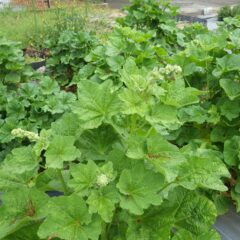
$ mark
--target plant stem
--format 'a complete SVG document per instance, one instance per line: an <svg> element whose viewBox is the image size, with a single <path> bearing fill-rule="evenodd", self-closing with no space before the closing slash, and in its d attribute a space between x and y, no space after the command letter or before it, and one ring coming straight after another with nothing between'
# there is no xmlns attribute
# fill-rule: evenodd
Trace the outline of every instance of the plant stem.
<svg viewBox="0 0 240 240"><path fill-rule="evenodd" d="M58 175L62 185L64 191L64 195L69 195L69 191L65 181L62 174L61 170L59 169L60 170L56 170L58 171Z"/></svg>
<svg viewBox="0 0 240 240"><path fill-rule="evenodd" d="M101 236L101 240L108 240L107 229L107 225L104 221L102 224L102 231Z"/></svg>

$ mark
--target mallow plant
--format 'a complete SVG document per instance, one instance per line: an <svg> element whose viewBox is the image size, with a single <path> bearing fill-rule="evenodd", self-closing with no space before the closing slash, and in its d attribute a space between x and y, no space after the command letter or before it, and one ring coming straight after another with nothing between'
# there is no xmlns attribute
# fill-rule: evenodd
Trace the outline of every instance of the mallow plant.
<svg viewBox="0 0 240 240"><path fill-rule="evenodd" d="M236 24L238 19L234 19L226 19L227 26L222 26L216 31L214 35L210 32L197 36L196 39L187 44L185 50L172 57L171 62L180 65L183 71L183 77L188 84L198 89L206 92L205 96L201 97L201 101L193 106L189 106L183 109L179 113L180 119L185 122L180 131L175 132L175 140L179 146L183 146L191 141L196 142L196 138L199 145L205 145L205 147L213 149L219 153L231 173L231 177L226 184L230 187L230 191L220 198L225 202L232 198L236 206L236 210L240 212L240 160L239 156L240 142L239 132L240 122L240 113L239 109L240 97L240 82L239 84L240 68L239 40L240 32Z"/></svg>
<svg viewBox="0 0 240 240"><path fill-rule="evenodd" d="M70 111L53 123L49 129L42 130L39 134L17 128L12 131L12 136L18 139L28 139L33 144L13 149L0 166L0 186L2 206L0 208L0 238L6 240L14 239L95 240L130 240L141 239L152 240L181 239L216 240L221 238L213 228L217 214L216 206L208 196L213 192L224 192L228 189L223 182L230 175L218 152L192 142L180 149L170 138L169 133L180 128L183 123L177 115L182 108L198 103L205 92L186 85L181 76L181 68L173 65L148 71L144 68L138 68L132 58L128 58L120 72L119 84L114 84L110 79L100 83L87 80L80 81L78 85L78 99L72 106ZM50 197L53 192L58 196Z"/></svg>
<svg viewBox="0 0 240 240"><path fill-rule="evenodd" d="M9 152L15 147L30 144L27 140L16 139L11 135L11 131L15 128L19 127L25 130L37 132L43 128L49 127L53 121L60 117L63 113L68 111L71 104L75 101L76 97L73 93L67 92L60 88L58 82L48 76L46 76L35 71L26 63L20 43L6 40L6 38L0 37L0 90L1 94L0 99L0 161L2 161Z"/></svg>

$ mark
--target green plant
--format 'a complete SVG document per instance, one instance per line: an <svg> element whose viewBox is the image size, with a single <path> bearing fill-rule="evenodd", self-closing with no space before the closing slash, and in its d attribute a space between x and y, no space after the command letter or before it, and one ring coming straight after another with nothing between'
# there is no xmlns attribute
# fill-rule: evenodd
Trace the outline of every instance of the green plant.
<svg viewBox="0 0 240 240"><path fill-rule="evenodd" d="M18 138L27 138L36 143L26 147L16 148L5 159L0 168L0 190L4 192L2 199L3 205L0 209L0 238L5 239L12 239L18 236L27 236L31 239L101 239L176 239L189 238L220 239L218 233L212 229L217 213L215 206L206 196L203 191L226 191L227 189L221 179L230 176L218 153L210 149L203 149L191 144L181 149L166 140L166 133L178 128L182 125L177 116L177 110L198 103L201 92L194 88L185 86L179 66L170 66L149 72L144 68L138 68L131 57L125 63L119 80L124 84L121 88L114 86L111 80L100 84L95 82L83 80L78 84L78 99L72 107L72 111L55 122L50 130L42 130L40 135L16 129L11 133ZM53 190L63 192L64 196L51 198L44 192ZM176 96L176 90L182 94Z"/></svg>
<svg viewBox="0 0 240 240"><path fill-rule="evenodd" d="M170 25L185 44L170 44L169 35L163 35L161 41L157 41L159 32L151 28L155 25L143 24L137 29L126 26L116 26L105 42L95 40L89 32L63 32L61 37L52 42L52 75L61 76L56 81L47 76L38 76L22 78L16 83L3 82L0 86L1 93L0 100L0 124L5 124L0 129L0 136L5 137L1 146L0 181L1 202L0 213L0 238L4 240L19 239L90 240L166 240L195 239L220 240L220 236L213 228L217 216L226 212L232 199L240 212L240 180L239 157L240 139L239 128L240 78L239 18L225 18L226 25L219 28L215 34L198 25L180 31ZM139 2L135 1L138 5L130 11L126 21L135 24L136 13L144 6L144 12L153 8L153 17L155 12L156 1ZM8 75L8 68L3 63L3 68ZM58 68L58 64L64 66L64 72ZM77 97L70 92L72 88L76 91ZM66 69L70 69L72 74L68 75ZM58 196L50 197L56 191ZM151 15L143 16L151 20ZM148 10L146 3L151 3ZM25 72L22 66L20 73ZM168 26L165 21L164 30Z"/></svg>
<svg viewBox="0 0 240 240"><path fill-rule="evenodd" d="M232 7L233 6L228 6L228 5L221 8L220 9L218 13L218 18L221 22L222 20L223 22L224 18L232 17L235 17L240 15L240 4L238 4L236 5Z"/></svg>
<svg viewBox="0 0 240 240"><path fill-rule="evenodd" d="M5 84L15 84L25 80L27 77L32 75L32 73L31 68L26 66L22 51L21 50L21 44L16 42L10 41L9 41L3 37L0 37L0 66L1 70L0 75L0 82L4 83Z"/></svg>
<svg viewBox="0 0 240 240"><path fill-rule="evenodd" d="M49 127L52 121L56 120L61 114L67 111L72 103L75 99L75 95L61 90L56 81L35 72L25 62L22 51L19 44L2 38L0 41L0 66L1 70L0 79L1 80L0 85L1 92L0 103L0 159L2 160L7 153L13 148L20 145L29 144L25 141L16 141L11 134L12 129L20 127L26 130L34 131L38 131L45 127Z"/></svg>
<svg viewBox="0 0 240 240"><path fill-rule="evenodd" d="M159 58L164 56L168 54L161 46L157 45L156 46L149 44L150 40L155 36L153 32L148 32L146 33L132 29L128 27L116 27L111 34L109 34L107 41L103 43L99 43L96 47L91 50L88 55L85 56L85 66L78 71L80 72L75 72L74 81L76 83L81 80L90 78L96 81L104 81L110 79L114 79L117 83L119 78L120 73L119 72L122 68L125 62L128 57L134 57L135 61L138 66L143 66L149 69L151 69L158 65Z"/></svg>
<svg viewBox="0 0 240 240"><path fill-rule="evenodd" d="M127 16L124 18L119 19L119 23L120 23L125 26L131 27L135 27L138 29L148 29L146 30L153 29L157 29L158 31L162 31L163 29L161 27L166 24L170 26L175 24L172 18L173 17L177 15L177 8L172 6L169 1L163 0L159 2L155 0L142 0L144 1L136 0L132 0L130 1L131 5L124 8L127 12Z"/></svg>
<svg viewBox="0 0 240 240"><path fill-rule="evenodd" d="M50 50L50 56L47 61L47 66L51 74L59 81L60 85L65 85L70 83L74 75L74 73L79 71L85 64L85 57L96 44L97 42L96 38L94 33L83 31L80 32L70 31L67 30L60 33L59 38L54 38L48 42L48 47Z"/></svg>
<svg viewBox="0 0 240 240"><path fill-rule="evenodd" d="M231 6L227 5L221 8L220 9L218 13L218 18L221 22L224 18L228 17L232 17L232 11Z"/></svg>
<svg viewBox="0 0 240 240"><path fill-rule="evenodd" d="M181 130L177 132L175 139L180 146L198 139L209 148L213 149L222 155L223 160L228 167L232 176L227 185L230 185L230 194L236 203L238 212L240 209L239 175L239 160L237 156L239 140L239 121L240 113L238 108L240 92L239 87L239 45L239 39L240 33L239 29L232 30L228 31L224 25L217 31L215 35L208 33L200 35L193 41L188 44L185 51L179 53L173 57L172 62L181 66L183 70L183 74L186 82L190 85L206 92L206 96L202 98L201 103L193 107L188 107L181 113L180 117L186 121L185 125Z"/></svg>
<svg viewBox="0 0 240 240"><path fill-rule="evenodd" d="M170 51L175 50L174 48L178 46L182 47L183 43L182 38L184 37L176 27L176 22L174 18L177 14L177 7L171 5L169 0L164 0L159 1L155 0L131 0L130 2L131 4L124 9L128 12L127 13L126 17L118 19L119 25L135 28L142 31L149 31L151 30L156 32L155 40L166 48Z"/></svg>
<svg viewBox="0 0 240 240"><path fill-rule="evenodd" d="M232 15L233 17L238 16L240 15L240 4L236 4L238 5L233 6L232 11Z"/></svg>

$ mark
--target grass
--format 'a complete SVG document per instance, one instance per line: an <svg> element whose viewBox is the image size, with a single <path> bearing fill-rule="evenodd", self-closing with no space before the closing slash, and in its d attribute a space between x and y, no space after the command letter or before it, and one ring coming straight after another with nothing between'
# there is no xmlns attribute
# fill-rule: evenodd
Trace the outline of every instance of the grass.
<svg viewBox="0 0 240 240"><path fill-rule="evenodd" d="M100 33L103 34L111 27L111 18L109 21L109 16L113 11L112 9L105 7L100 7L95 5L85 4L73 4L69 6L62 4L48 10L43 11L34 11L30 9L15 11L11 9L5 9L0 12L0 34L11 40L18 41L22 42L23 47L32 46L36 45L36 41L39 45L44 40L46 35L49 34L49 29L54 29L58 25L63 24L63 28L70 28L74 26L81 26L81 21L85 21L87 28Z"/></svg>
<svg viewBox="0 0 240 240"><path fill-rule="evenodd" d="M52 22L51 17L52 14L39 12L36 15L37 22L37 26L35 26L35 15L33 11L25 10L23 10L19 12L14 12L10 10L4 10L4 11L0 13L0 34L11 40L18 41L22 42L24 46L29 45L31 37L37 33L43 33L46 26L46 20Z"/></svg>

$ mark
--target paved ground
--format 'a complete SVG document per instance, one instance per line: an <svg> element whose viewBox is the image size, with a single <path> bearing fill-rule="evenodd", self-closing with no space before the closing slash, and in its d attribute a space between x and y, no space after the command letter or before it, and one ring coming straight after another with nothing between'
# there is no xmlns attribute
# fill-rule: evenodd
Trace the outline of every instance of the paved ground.
<svg viewBox="0 0 240 240"><path fill-rule="evenodd" d="M173 0L172 2L184 7L185 6L200 5L207 6L212 7L210 6L217 7L218 7L226 5L230 5L239 3L239 0Z"/></svg>
<svg viewBox="0 0 240 240"><path fill-rule="evenodd" d="M230 5L234 4L239 3L239 0L172 0L173 3L179 5L179 6L184 8L187 7L192 7L190 8L197 7L220 7L228 4ZM129 0L107 0L111 7L121 8L122 7L129 2L127 1Z"/></svg>

